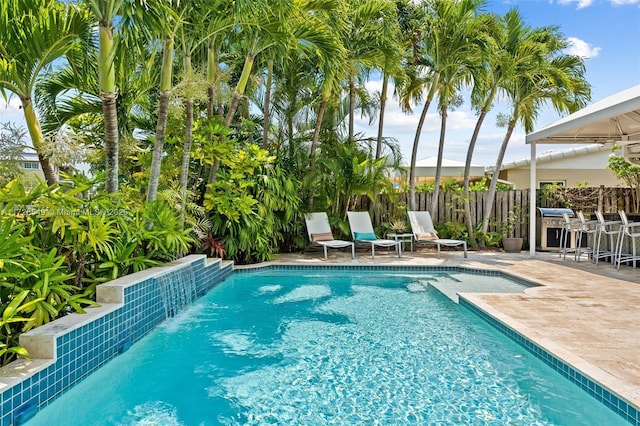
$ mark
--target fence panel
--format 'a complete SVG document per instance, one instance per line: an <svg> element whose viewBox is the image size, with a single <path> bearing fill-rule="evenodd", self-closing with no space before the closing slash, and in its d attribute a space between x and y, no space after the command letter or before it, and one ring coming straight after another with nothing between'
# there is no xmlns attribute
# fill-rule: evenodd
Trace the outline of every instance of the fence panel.
<svg viewBox="0 0 640 426"><path fill-rule="evenodd" d="M620 188L590 187L588 188L559 188L552 196L542 194L537 190L538 198L537 205L541 207L567 207L577 211L581 210L588 216L596 210L600 210L606 214L617 214L618 210L624 210L629 214L639 214L638 195L633 188ZM515 236L524 238L526 247L529 242L529 217L530 190L526 190L497 191L491 211L489 231L499 231L499 224L506 221L508 214L515 206L519 206L521 217L526 219L515 231ZM361 197L355 204L359 210L367 210L371 212L373 224L376 228L382 223L400 219L406 220L405 209L409 209L410 197L408 193L396 194L393 201L387 194L382 194L372 203L365 197ZM439 192L437 211L433 218L436 223L457 222L465 223L464 202L458 193L451 191ZM471 219L474 226L484 218L486 201L488 192L472 192L469 200ZM417 210L431 210L432 193L416 193Z"/></svg>

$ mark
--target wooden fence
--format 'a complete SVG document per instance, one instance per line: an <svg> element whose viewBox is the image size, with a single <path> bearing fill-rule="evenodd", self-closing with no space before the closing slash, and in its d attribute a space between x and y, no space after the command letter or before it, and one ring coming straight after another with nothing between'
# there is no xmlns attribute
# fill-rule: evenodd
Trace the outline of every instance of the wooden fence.
<svg viewBox="0 0 640 426"><path fill-rule="evenodd" d="M593 211L599 210L605 213L617 214L619 209L634 215L640 213L638 196L634 188L618 188L591 187L587 188L561 188L550 194L537 193L537 207L567 207L577 211L582 210L588 218ZM515 231L515 236L524 238L526 248L529 243L529 225L528 216L530 200L530 190L497 191L490 215L490 224L489 231L498 231L499 224L505 222L509 211L519 205L522 216L522 223ZM409 193L397 194L397 199L393 202L389 196L382 194L373 203L364 196L359 200L354 210L367 210L371 213L373 223L376 227L385 222L400 219L406 220L406 211L409 205ZM437 211L433 215L433 220L438 223L457 222L465 225L464 203L460 192L439 192ZM471 192L470 197L471 219L474 224L481 222L484 216L486 200L488 192ZM430 210L433 193L416 193L417 210Z"/></svg>

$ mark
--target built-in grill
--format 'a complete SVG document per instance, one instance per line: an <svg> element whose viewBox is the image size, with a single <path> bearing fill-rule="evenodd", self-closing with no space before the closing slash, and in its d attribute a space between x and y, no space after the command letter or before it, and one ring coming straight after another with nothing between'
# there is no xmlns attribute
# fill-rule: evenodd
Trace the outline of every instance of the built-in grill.
<svg viewBox="0 0 640 426"><path fill-rule="evenodd" d="M568 208L538 208L536 219L536 246L538 250L545 251L559 251L561 244L561 235L565 221L562 214L565 213L571 218L575 216L573 210ZM572 232L567 241L568 248L576 248L576 234Z"/></svg>

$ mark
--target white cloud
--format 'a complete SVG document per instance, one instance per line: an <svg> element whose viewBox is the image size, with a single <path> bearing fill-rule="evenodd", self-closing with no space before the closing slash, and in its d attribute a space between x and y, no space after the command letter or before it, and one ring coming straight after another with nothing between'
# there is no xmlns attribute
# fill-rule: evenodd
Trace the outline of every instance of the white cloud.
<svg viewBox="0 0 640 426"><path fill-rule="evenodd" d="M627 5L631 5L640 4L640 0L610 0L613 5L618 6Z"/></svg>
<svg viewBox="0 0 640 426"><path fill-rule="evenodd" d="M577 4L576 8L579 10L590 6L593 2L593 0L560 0L557 2L561 5L568 5Z"/></svg>
<svg viewBox="0 0 640 426"><path fill-rule="evenodd" d="M569 46L566 50L566 54L576 55L587 59L597 57L601 49L600 47L595 47L586 42L585 41L575 37L568 37L567 40Z"/></svg>

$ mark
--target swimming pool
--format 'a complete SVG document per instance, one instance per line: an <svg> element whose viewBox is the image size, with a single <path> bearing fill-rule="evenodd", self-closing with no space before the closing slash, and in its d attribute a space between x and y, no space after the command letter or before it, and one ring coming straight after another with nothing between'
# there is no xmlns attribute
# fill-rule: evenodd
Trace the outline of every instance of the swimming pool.
<svg viewBox="0 0 640 426"><path fill-rule="evenodd" d="M74 424L150 424L175 425L254 424L438 424L614 425L629 424L471 312L451 302L433 287L447 281L476 280L476 275L443 273L397 274L364 271L274 270L233 275L182 313L168 321L38 413L27 425Z"/></svg>

